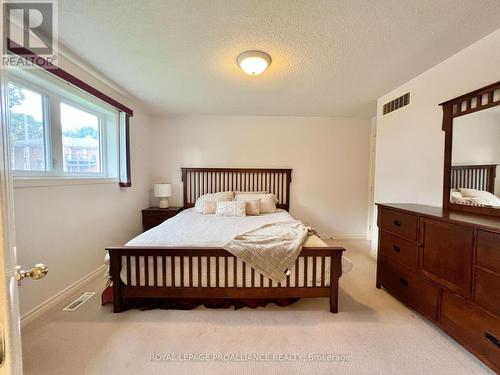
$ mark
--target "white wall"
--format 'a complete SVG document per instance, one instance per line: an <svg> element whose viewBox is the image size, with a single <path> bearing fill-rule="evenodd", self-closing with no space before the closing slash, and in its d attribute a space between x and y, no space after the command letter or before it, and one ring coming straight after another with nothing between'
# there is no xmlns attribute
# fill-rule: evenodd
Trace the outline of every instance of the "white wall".
<svg viewBox="0 0 500 375"><path fill-rule="evenodd" d="M387 94L378 99L377 112L377 146L375 181L375 202L412 202L437 206L442 205L442 193L444 149L444 134L441 129L442 113L439 103L500 80L500 29L491 34ZM383 104L407 92L411 92L411 101L410 105L387 115L382 115Z"/></svg>
<svg viewBox="0 0 500 375"><path fill-rule="evenodd" d="M317 229L322 235L366 236L370 130L370 118L276 117L227 116L173 116L154 119L153 132L153 176L156 181L167 181L173 183L174 194L170 204L181 204L181 167L293 167L291 191L291 214Z"/></svg>
<svg viewBox="0 0 500 375"><path fill-rule="evenodd" d="M103 264L105 246L122 245L129 239L141 232L141 209L148 206L151 183L149 171L149 132L150 118L139 103L116 92L67 61L62 61L61 67L94 86L133 109L134 115L130 123L132 188L119 189L118 183L106 184L21 188L15 188L14 194L16 231L18 254L18 264L28 268L36 263L43 262L49 267L49 272L45 279L39 281L25 280L20 290L21 314L25 314L36 306L96 269Z"/></svg>

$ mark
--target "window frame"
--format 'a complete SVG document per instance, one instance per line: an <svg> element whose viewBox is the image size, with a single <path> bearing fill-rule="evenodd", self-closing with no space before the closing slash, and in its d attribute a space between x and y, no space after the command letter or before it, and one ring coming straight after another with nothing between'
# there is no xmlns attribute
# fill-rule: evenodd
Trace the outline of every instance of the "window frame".
<svg viewBox="0 0 500 375"><path fill-rule="evenodd" d="M12 169L12 164L10 164L12 177L25 177L30 176L34 177L41 176L46 176L51 172L50 163L52 159L52 150L51 135L52 131L50 121L51 116L50 111L50 106L49 104L50 98L43 88L34 85L30 82L26 82L16 79L7 79L7 90L10 83L21 88L24 88L30 91L34 92L42 97L42 103L44 134L44 147L45 167L45 171L27 170L16 170ZM8 117L10 122L10 109L9 111ZM10 142L10 127L9 129L9 144Z"/></svg>
<svg viewBox="0 0 500 375"><path fill-rule="evenodd" d="M55 85L58 91L67 92L66 96L59 92L43 87L39 84L9 71L7 82L42 95L43 99L45 158L46 171L39 171L11 170L15 187L34 186L47 186L68 184L109 183L118 183L119 175L118 165L119 161L119 127L120 113L114 108L110 108L88 97L86 93L79 93L63 88L47 79L49 86ZM64 172L64 152L62 132L61 107L64 104L98 117L99 135L99 153L100 173L92 173ZM111 170L110 159L111 151L115 159L115 170ZM110 139L114 138L116 144L115 149L109 147ZM115 129L116 133L113 138L109 132L110 125ZM72 97L78 97L83 103L75 101ZM43 77L36 77L37 81L46 79ZM98 108L102 106L102 112Z"/></svg>
<svg viewBox="0 0 500 375"><path fill-rule="evenodd" d="M59 119L61 130L61 144L62 148L61 157L61 161L55 164L61 164L61 170L64 175L70 177L85 177L83 176L98 178L106 178L109 174L107 160L107 148L106 135L105 116L96 111L93 111L73 101L68 100L60 100L58 108L59 110ZM60 115L60 110L61 104L64 104L87 113L96 116L98 119L98 124L99 156L100 173L94 173L64 172L64 146L62 138L62 121Z"/></svg>

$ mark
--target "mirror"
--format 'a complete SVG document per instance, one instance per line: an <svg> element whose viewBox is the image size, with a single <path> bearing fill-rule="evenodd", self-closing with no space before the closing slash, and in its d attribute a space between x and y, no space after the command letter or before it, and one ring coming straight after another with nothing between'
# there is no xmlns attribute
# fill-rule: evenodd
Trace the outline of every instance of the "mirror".
<svg viewBox="0 0 500 375"><path fill-rule="evenodd" d="M470 113L453 119L452 130L452 144L450 178L450 203L470 206L500 209L500 106L496 106Z"/></svg>

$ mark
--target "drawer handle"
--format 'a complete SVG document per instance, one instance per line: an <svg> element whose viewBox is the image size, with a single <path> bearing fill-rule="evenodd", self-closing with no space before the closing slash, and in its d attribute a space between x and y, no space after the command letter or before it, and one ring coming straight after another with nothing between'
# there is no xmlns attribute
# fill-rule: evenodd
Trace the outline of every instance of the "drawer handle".
<svg viewBox="0 0 500 375"><path fill-rule="evenodd" d="M396 220L396 218L393 222L396 227L401 227L401 222L400 220Z"/></svg>
<svg viewBox="0 0 500 375"><path fill-rule="evenodd" d="M485 334L485 338L492 343L498 348L500 348L500 340L491 334L487 332Z"/></svg>
<svg viewBox="0 0 500 375"><path fill-rule="evenodd" d="M409 283L408 284L408 280L404 279L406 278L400 277L400 282L403 286L407 287Z"/></svg>
<svg viewBox="0 0 500 375"><path fill-rule="evenodd" d="M400 246L396 245L393 245L393 250L398 253L401 251Z"/></svg>

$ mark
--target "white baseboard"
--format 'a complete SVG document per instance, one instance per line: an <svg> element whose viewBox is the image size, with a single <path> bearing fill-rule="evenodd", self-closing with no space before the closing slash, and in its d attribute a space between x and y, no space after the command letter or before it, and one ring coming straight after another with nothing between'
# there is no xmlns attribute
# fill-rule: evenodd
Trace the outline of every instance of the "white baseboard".
<svg viewBox="0 0 500 375"><path fill-rule="evenodd" d="M320 234L319 237L324 240L367 240L367 238L366 234L362 235L339 234Z"/></svg>
<svg viewBox="0 0 500 375"><path fill-rule="evenodd" d="M25 328L29 324L44 314L50 309L61 302L66 298L75 292L84 285L89 282L101 273L101 277L107 265L102 265L97 269L88 274L82 278L48 299L31 310L22 316L20 320L21 325L21 329Z"/></svg>

